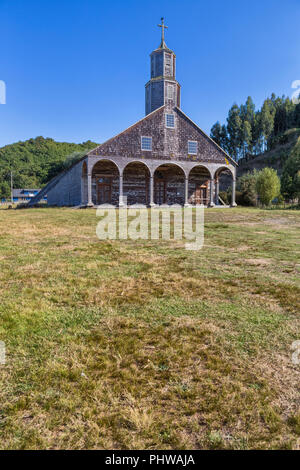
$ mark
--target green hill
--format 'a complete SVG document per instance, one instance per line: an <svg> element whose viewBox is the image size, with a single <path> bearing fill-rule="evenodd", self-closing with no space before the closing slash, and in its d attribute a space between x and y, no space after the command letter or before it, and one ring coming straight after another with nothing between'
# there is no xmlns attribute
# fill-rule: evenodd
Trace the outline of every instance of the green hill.
<svg viewBox="0 0 300 470"><path fill-rule="evenodd" d="M13 172L14 187L22 188L26 187L33 188L39 188L44 186L48 181L65 168L69 166L75 161L80 158L88 151L96 147L99 144L89 141L79 144L63 142L57 142L50 138L37 137L23 142L19 142L0 148L0 198L9 196L10 190L10 172Z"/></svg>
<svg viewBox="0 0 300 470"><path fill-rule="evenodd" d="M276 146L269 151L262 153L258 155L249 155L239 160L238 175L239 176L250 171L256 170L260 170L266 167L273 167L278 173L281 177L284 165L290 156L297 145L299 145L300 129L296 128L297 129L289 129L282 135L280 140Z"/></svg>

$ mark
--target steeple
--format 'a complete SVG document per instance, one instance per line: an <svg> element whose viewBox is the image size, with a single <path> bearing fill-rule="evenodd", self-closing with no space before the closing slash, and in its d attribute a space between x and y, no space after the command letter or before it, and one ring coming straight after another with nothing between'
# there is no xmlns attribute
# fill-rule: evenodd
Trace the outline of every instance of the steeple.
<svg viewBox="0 0 300 470"><path fill-rule="evenodd" d="M161 18L161 24L157 25L162 29L161 36L161 43L158 49L154 50L150 55L151 61L151 76L150 80L146 85L146 106L146 115L163 105L168 105L169 107L180 106L180 86L175 77L176 57L173 51L166 46L165 39L165 31L168 27L164 24L164 18Z"/></svg>

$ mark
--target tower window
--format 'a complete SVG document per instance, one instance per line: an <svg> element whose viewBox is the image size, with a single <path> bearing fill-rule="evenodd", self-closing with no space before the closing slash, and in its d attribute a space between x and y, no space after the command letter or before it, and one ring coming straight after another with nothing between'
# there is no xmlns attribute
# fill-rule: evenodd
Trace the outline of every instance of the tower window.
<svg viewBox="0 0 300 470"><path fill-rule="evenodd" d="M141 136L141 150L146 151L152 151L152 137Z"/></svg>
<svg viewBox="0 0 300 470"><path fill-rule="evenodd" d="M188 141L188 154L191 155L197 155L198 151L198 145L197 141Z"/></svg>
<svg viewBox="0 0 300 470"><path fill-rule="evenodd" d="M172 74L172 65L171 56L170 54L166 54L165 57L165 75L167 76L171 76Z"/></svg>
<svg viewBox="0 0 300 470"><path fill-rule="evenodd" d="M170 85L167 86L167 98L170 99L174 99L174 89L173 85L168 84Z"/></svg>
<svg viewBox="0 0 300 470"><path fill-rule="evenodd" d="M166 114L166 127L169 128L175 128L175 123L174 114Z"/></svg>
<svg viewBox="0 0 300 470"><path fill-rule="evenodd" d="M155 77L155 55L151 56L151 76L152 78Z"/></svg>

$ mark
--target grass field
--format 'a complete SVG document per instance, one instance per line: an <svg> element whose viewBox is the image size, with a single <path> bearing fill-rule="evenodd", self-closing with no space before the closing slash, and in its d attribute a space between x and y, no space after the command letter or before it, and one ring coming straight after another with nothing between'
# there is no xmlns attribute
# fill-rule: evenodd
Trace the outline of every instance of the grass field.
<svg viewBox="0 0 300 470"><path fill-rule="evenodd" d="M256 209L213 209L205 211L205 247L197 252L186 251L182 242L142 241L99 241L95 234L97 222L95 210L50 209L0 210L0 339L6 343L7 362L0 366L0 448L5 449L177 449L295 449L300 448L300 421L299 400L300 366L292 364L292 342L300 339L299 315L300 281L300 211L264 211Z"/></svg>

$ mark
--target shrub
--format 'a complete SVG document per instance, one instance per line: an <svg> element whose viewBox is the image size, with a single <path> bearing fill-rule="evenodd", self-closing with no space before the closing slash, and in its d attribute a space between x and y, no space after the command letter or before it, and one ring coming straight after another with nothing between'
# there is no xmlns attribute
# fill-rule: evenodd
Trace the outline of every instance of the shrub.
<svg viewBox="0 0 300 470"><path fill-rule="evenodd" d="M228 205L229 204L230 204L228 192L226 191L220 191L219 194L220 198L224 201L224 203Z"/></svg>
<svg viewBox="0 0 300 470"><path fill-rule="evenodd" d="M282 205L283 204L285 200L282 194L279 194L278 198L277 196L277 203L278 205Z"/></svg>
<svg viewBox="0 0 300 470"><path fill-rule="evenodd" d="M240 191L236 191L236 201L237 205L241 206L245 206L249 205L245 202L245 199L243 193Z"/></svg>
<svg viewBox="0 0 300 470"><path fill-rule="evenodd" d="M237 183L237 189L236 200L239 205L248 206L257 206L257 197L256 184L258 172L255 169L253 172L249 172L245 174L238 178Z"/></svg>
<svg viewBox="0 0 300 470"><path fill-rule="evenodd" d="M269 205L280 193L280 180L277 174L277 171L271 168L266 167L258 173L257 178L256 185L256 189L259 196L260 202L264 205Z"/></svg>

